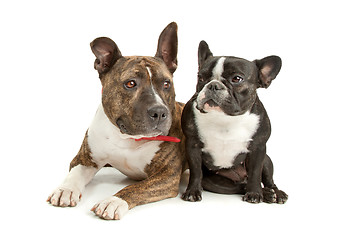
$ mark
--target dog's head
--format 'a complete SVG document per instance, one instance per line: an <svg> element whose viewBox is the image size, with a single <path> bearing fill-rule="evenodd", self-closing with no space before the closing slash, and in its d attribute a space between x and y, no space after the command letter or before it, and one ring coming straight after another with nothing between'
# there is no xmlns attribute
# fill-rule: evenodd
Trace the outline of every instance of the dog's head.
<svg viewBox="0 0 360 240"><path fill-rule="evenodd" d="M102 104L106 115L113 124L118 127L121 133L131 135L152 136L167 135L172 123L172 113L175 107L175 94L172 76L177 67L177 25L173 22L164 29L159 38L157 51L155 57L144 57L140 56L124 57L121 53L115 42L110 39L105 37L97 38L90 44L92 51L96 57L94 68L99 72L99 76L103 87Z"/></svg>
<svg viewBox="0 0 360 240"><path fill-rule="evenodd" d="M272 56L266 57L260 60L250 61L241 58L233 57L214 57L205 41L201 41L199 45L198 56L198 61L199 67L197 89L198 94L196 100L198 109L204 113L211 111L221 111L230 116L240 115L251 109L256 99L256 89L260 87L267 88L275 78L279 72L281 67L281 59L277 56Z"/></svg>

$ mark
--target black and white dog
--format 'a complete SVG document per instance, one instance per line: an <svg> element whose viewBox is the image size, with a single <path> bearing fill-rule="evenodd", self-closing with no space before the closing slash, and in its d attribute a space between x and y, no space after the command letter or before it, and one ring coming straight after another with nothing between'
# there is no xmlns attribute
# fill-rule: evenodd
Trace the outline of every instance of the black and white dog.
<svg viewBox="0 0 360 240"><path fill-rule="evenodd" d="M260 60L250 61L235 57L214 57L205 41L201 41L199 46L198 57L199 69L196 93L186 105L182 115L182 128L186 138L186 149L190 170L190 178L188 187L182 198L188 201L200 201L202 189L219 193L232 194L236 193L245 194L244 200L251 203L258 203L262 201L273 203L285 203L288 197L286 193L277 188L273 180L273 164L266 152L266 143L270 135L271 129L269 118L263 105L259 99L256 90L261 87L267 88L280 71L281 65L281 59L277 56L270 56Z"/></svg>

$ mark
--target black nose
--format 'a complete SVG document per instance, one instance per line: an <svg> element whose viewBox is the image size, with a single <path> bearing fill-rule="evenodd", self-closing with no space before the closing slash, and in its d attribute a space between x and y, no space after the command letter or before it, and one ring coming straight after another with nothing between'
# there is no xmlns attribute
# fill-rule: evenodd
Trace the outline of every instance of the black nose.
<svg viewBox="0 0 360 240"><path fill-rule="evenodd" d="M168 112L168 111L165 107L161 106L156 106L151 108L147 111L150 119L156 122L160 122L159 123L163 121L167 118Z"/></svg>
<svg viewBox="0 0 360 240"><path fill-rule="evenodd" d="M225 89L223 85L219 82L217 81L213 81L215 82L212 82L206 87L210 90L216 91L220 90L224 90Z"/></svg>

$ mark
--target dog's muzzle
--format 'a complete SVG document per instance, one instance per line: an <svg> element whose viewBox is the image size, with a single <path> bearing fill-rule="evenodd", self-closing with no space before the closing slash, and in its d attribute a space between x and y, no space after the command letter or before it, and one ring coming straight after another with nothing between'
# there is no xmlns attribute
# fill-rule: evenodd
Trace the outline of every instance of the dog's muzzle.
<svg viewBox="0 0 360 240"><path fill-rule="evenodd" d="M131 135L136 135L147 136L151 137L161 135L167 135L171 126L172 121L171 114L167 107L162 105L155 105L143 110L141 115L140 111L136 119L129 119L125 117L120 117L116 120L116 124L120 130L121 133Z"/></svg>
<svg viewBox="0 0 360 240"><path fill-rule="evenodd" d="M227 98L229 94L227 90L225 85L221 82L217 80L212 80L204 86L202 90L199 93L197 99L197 108L202 112L205 106L216 107L220 106L223 101Z"/></svg>

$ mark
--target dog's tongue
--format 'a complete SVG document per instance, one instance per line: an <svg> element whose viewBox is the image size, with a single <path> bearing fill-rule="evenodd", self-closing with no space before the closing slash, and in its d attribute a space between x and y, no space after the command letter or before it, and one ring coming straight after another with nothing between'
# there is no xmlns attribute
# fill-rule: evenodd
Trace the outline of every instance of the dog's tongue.
<svg viewBox="0 0 360 240"><path fill-rule="evenodd" d="M180 142L181 140L175 137L159 135L160 136L152 137L144 137L137 139L135 139L135 141L148 140L161 141L176 142Z"/></svg>

